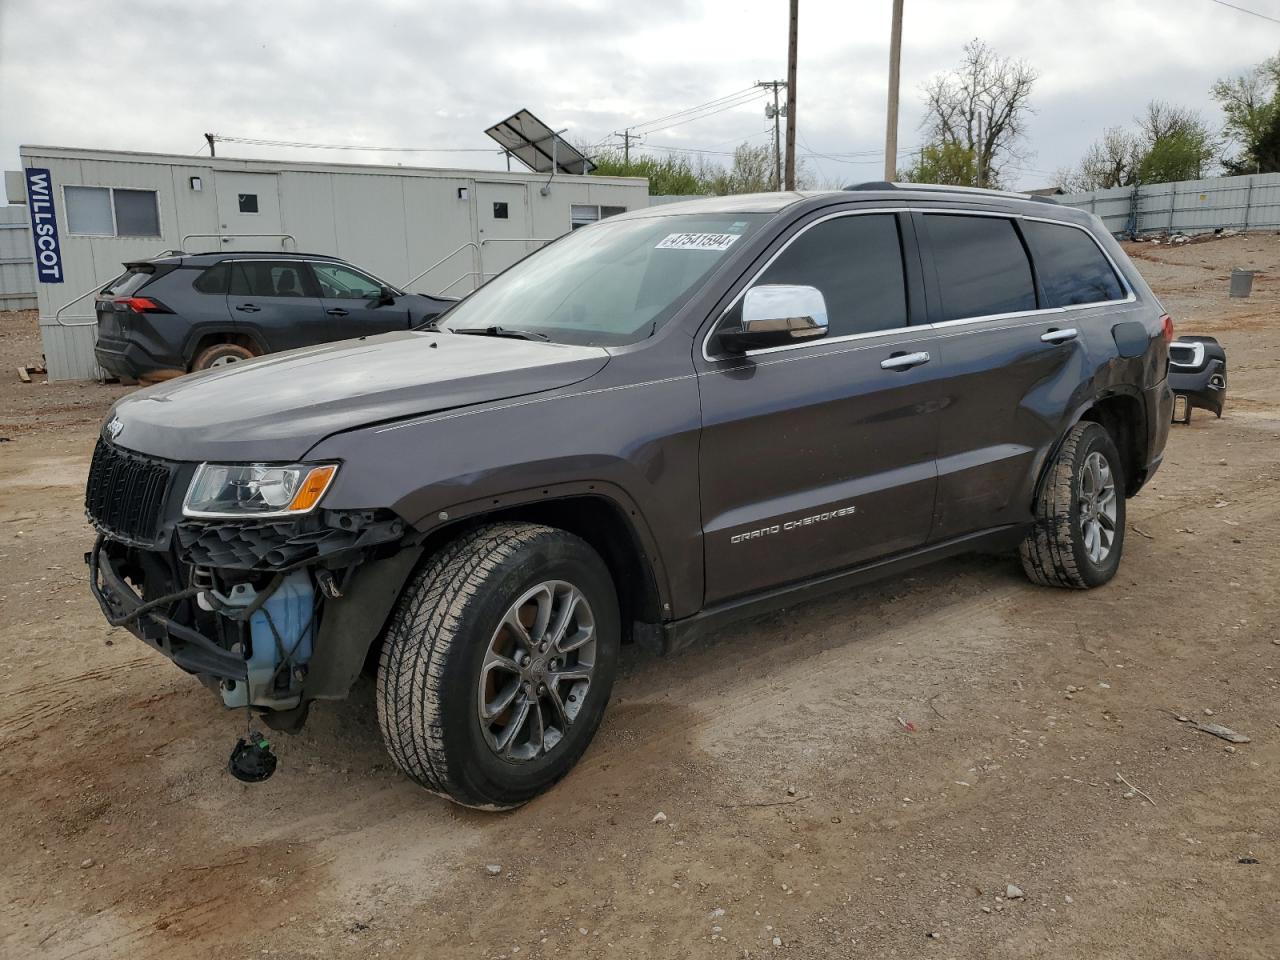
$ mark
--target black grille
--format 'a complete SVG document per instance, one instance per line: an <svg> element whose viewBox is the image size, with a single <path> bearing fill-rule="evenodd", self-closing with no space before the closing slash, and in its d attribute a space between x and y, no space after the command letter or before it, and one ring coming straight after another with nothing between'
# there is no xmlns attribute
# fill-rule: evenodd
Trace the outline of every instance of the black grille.
<svg viewBox="0 0 1280 960"><path fill-rule="evenodd" d="M153 543L159 534L165 500L172 474L170 465L117 448L100 438L95 448L86 491L86 513L96 527L117 539L137 543Z"/></svg>

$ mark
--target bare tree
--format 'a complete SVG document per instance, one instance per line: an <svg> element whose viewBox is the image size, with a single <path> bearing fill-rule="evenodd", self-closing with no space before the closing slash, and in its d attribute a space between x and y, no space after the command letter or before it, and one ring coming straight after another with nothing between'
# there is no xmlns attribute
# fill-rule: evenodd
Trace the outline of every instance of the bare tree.
<svg viewBox="0 0 1280 960"><path fill-rule="evenodd" d="M998 186L1002 180L1002 172L1009 161L1021 158L1020 148L1030 109L1029 98L1038 74L1024 61L999 56L981 40L976 38L965 45L962 63L958 68L929 82L925 89L926 115L922 125L932 143L940 145L954 143L972 152L975 159L975 186Z"/></svg>
<svg viewBox="0 0 1280 960"><path fill-rule="evenodd" d="M1060 187L1069 192L1083 192L1131 185L1136 181L1145 151L1144 145L1135 134L1120 127L1112 127L1105 131L1102 138L1089 147L1077 168L1059 173L1058 178Z"/></svg>

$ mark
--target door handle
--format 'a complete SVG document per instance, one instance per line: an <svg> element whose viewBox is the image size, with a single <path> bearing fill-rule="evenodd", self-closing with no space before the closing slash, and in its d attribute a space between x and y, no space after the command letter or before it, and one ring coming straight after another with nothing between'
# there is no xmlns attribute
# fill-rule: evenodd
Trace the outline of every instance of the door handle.
<svg viewBox="0 0 1280 960"><path fill-rule="evenodd" d="M1051 329L1041 335L1040 340L1046 343L1055 344L1067 342L1077 338L1078 332L1076 328L1066 328L1062 329Z"/></svg>
<svg viewBox="0 0 1280 960"><path fill-rule="evenodd" d="M260 312L261 308L251 303L247 303L236 306L236 310L244 312Z"/></svg>
<svg viewBox="0 0 1280 960"><path fill-rule="evenodd" d="M912 353L896 353L881 361L880 365L883 370L905 370L929 362L931 358L930 353L921 351Z"/></svg>
<svg viewBox="0 0 1280 960"><path fill-rule="evenodd" d="M348 311L342 308L331 308L325 312L329 315L339 317L344 317L348 315Z"/></svg>

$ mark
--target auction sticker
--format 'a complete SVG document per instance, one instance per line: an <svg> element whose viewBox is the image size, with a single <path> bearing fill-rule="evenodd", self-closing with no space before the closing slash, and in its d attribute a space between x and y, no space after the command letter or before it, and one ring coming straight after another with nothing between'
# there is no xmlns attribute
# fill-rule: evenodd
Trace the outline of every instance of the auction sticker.
<svg viewBox="0 0 1280 960"><path fill-rule="evenodd" d="M674 233L668 235L656 245L656 249L680 249L722 251L726 250L738 239L740 235L725 233Z"/></svg>

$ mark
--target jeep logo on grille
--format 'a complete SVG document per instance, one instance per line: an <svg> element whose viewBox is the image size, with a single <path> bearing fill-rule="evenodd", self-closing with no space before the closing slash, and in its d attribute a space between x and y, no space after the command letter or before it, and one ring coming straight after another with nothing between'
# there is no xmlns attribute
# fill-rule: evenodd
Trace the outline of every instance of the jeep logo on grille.
<svg viewBox="0 0 1280 960"><path fill-rule="evenodd" d="M124 428L124 422L117 416L113 416L111 420L105 425L105 431L109 438L114 441L120 435Z"/></svg>

